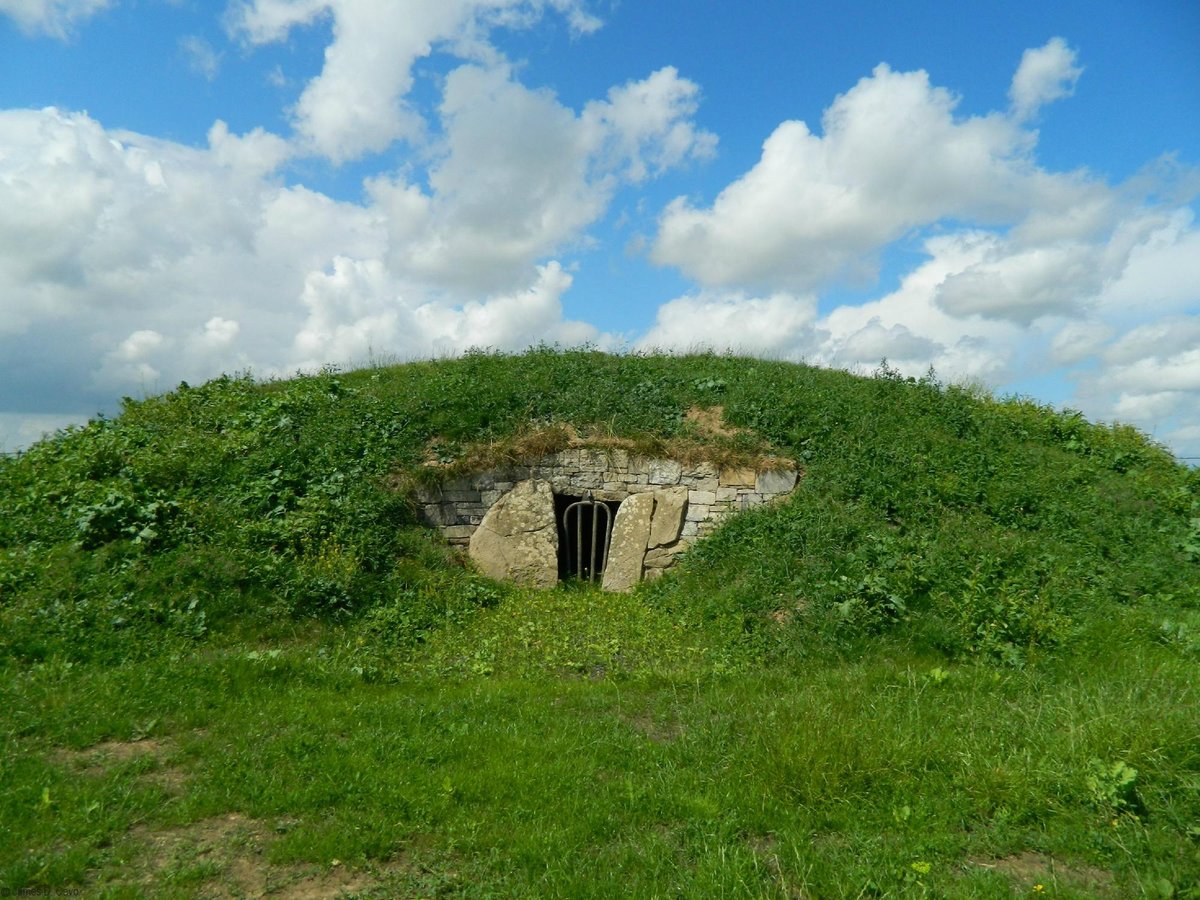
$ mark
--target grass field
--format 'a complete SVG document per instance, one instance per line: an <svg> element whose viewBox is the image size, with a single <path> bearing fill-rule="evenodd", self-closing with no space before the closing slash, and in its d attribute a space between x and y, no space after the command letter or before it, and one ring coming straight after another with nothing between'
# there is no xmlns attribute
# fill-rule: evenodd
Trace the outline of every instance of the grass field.
<svg viewBox="0 0 1200 900"><path fill-rule="evenodd" d="M544 349L269 383L233 377L127 405L122 416L59 435L0 467L0 894L129 897L685 896L710 897L1200 897L1200 478L1133 430L1090 424L1077 415L880 371L875 378L727 357L618 357ZM585 435L630 437L649 447L712 440L712 454L776 452L797 462L805 476L788 502L738 516L688 556L678 571L627 596L570 585L539 593L486 581L414 520L402 488L430 456L445 462L520 447L520 437L561 423ZM720 406L734 436L691 434L686 410Z"/></svg>

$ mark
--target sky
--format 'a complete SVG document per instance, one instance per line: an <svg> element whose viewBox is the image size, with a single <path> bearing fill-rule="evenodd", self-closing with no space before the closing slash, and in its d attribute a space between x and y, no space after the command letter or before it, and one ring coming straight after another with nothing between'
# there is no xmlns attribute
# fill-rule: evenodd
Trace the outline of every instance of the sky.
<svg viewBox="0 0 1200 900"><path fill-rule="evenodd" d="M883 361L906 374L938 377L1138 426L1181 457L1200 457L1200 10L1198 0L913 0L909 3L718 0L0 0L0 450L18 450L53 429L119 410L121 397L140 398L233 372L272 378L320 368L448 356L474 347L516 351L541 342L621 351L713 349L869 373Z"/></svg>

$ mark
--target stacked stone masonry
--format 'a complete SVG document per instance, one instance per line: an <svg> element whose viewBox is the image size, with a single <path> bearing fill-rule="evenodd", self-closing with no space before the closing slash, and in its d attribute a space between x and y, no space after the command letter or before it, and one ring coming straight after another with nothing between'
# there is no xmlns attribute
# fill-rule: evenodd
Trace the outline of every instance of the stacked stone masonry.
<svg viewBox="0 0 1200 900"><path fill-rule="evenodd" d="M636 507L649 518L648 535L640 548L614 544L609 563L622 556L623 576L606 577L606 588L625 590L641 579L662 574L689 545L714 530L727 515L763 504L792 492L798 478L795 469L718 468L705 463L690 465L675 460L639 458L622 449L567 449L539 460L534 464L482 472L418 490L418 498L426 524L439 528L449 542L476 550L475 535L496 504L522 484L522 493L584 497L621 503L613 533L618 529L623 512L633 516ZM625 510L627 498L643 494L652 494ZM622 528L640 543L643 528ZM519 573L513 573L514 580L523 580ZM533 492L525 482L535 483Z"/></svg>

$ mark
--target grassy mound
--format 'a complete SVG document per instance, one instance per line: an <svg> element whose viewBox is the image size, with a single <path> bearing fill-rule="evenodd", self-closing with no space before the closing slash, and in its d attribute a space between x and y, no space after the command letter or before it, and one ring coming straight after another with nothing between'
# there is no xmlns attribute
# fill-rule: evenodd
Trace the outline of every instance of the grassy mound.
<svg viewBox="0 0 1200 900"><path fill-rule="evenodd" d="M255 893L303 883L378 896L470 893L520 895L633 894L1008 896L1011 889L1064 896L1200 896L1200 770L1193 671L1200 656L1200 477L1133 429L1091 424L1078 415L881 370L872 379L783 363L718 356L622 356L544 349L267 382L232 376L125 405L121 416L63 432L0 466L0 821L15 838L0 854L0 889L83 885L117 894ZM487 581L416 521L406 485L440 472L543 452L568 438L723 460L789 458L804 474L788 501L734 517L665 578L619 597L570 586L541 594ZM225 840L207 861L160 850L201 842ZM243 845L262 843L251 883ZM155 753L113 749L150 741Z"/></svg>

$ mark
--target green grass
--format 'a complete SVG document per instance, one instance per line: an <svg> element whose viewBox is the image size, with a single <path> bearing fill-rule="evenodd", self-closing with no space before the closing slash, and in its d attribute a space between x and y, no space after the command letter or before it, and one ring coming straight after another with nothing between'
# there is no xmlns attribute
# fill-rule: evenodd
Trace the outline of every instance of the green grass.
<svg viewBox="0 0 1200 900"><path fill-rule="evenodd" d="M315 896L1200 897L1200 478L1135 431L882 370L872 380L792 365L723 357L621 357L546 349L268 383L233 377L127 405L121 417L61 434L0 468L0 892L77 892L86 896ZM750 453L768 445L803 468L801 486L786 503L735 517L668 577L623 596L574 586L536 593L483 580L415 520L403 491L429 452L449 461L550 423L605 438L704 445L683 413L720 404Z"/></svg>

